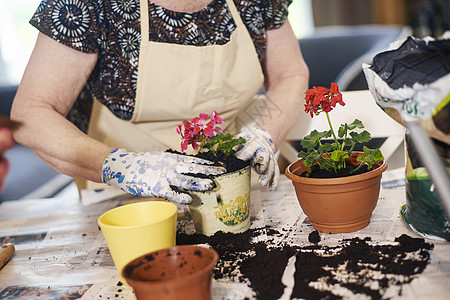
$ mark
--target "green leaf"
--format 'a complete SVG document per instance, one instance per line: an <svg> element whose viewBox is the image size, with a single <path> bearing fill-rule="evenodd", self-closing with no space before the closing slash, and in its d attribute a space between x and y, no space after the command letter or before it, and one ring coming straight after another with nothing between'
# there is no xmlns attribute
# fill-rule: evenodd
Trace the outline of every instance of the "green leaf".
<svg viewBox="0 0 450 300"><path fill-rule="evenodd" d="M348 130L352 130L356 128L360 128L360 129L364 128L364 126L362 122L363 121L361 121L357 119L355 119L352 123L348 125L346 123Z"/></svg>
<svg viewBox="0 0 450 300"><path fill-rule="evenodd" d="M325 143L319 150L319 152L323 154L323 153L327 153L332 151L336 149L334 142L333 144L329 143Z"/></svg>
<svg viewBox="0 0 450 300"><path fill-rule="evenodd" d="M235 140L231 134L231 138L229 138L229 136L226 137L225 142L219 144L217 148L217 151L221 151L227 156L233 155L235 152L234 147L236 147L238 145L245 143L246 141L245 139L241 137Z"/></svg>
<svg viewBox="0 0 450 300"><path fill-rule="evenodd" d="M344 138L347 136L348 132L353 130L357 128L364 128L364 126L362 122L360 120L356 119L350 124L344 123L339 127L338 134L339 138Z"/></svg>
<svg viewBox="0 0 450 300"><path fill-rule="evenodd" d="M309 167L313 164L312 163L306 160L304 161L303 162L304 166Z"/></svg>
<svg viewBox="0 0 450 300"><path fill-rule="evenodd" d="M350 138L345 138L343 142L345 146L352 146L355 142L354 140Z"/></svg>
<svg viewBox="0 0 450 300"><path fill-rule="evenodd" d="M360 133L352 132L351 131L350 135L356 143L363 143L367 142L371 140L371 136L369 132L368 131L364 131Z"/></svg>
<svg viewBox="0 0 450 300"><path fill-rule="evenodd" d="M338 130L338 136L339 138L343 138L346 137L348 130L348 125L345 123L341 125Z"/></svg>
<svg viewBox="0 0 450 300"><path fill-rule="evenodd" d="M343 160L344 160L349 157L348 153L344 151L340 150L336 150L331 153L331 159L335 162L339 162Z"/></svg>
<svg viewBox="0 0 450 300"><path fill-rule="evenodd" d="M312 161L320 160L322 158L322 154L318 152L312 152L308 154L307 159L307 160Z"/></svg>
<svg viewBox="0 0 450 300"><path fill-rule="evenodd" d="M310 134L304 137L301 142L302 147L306 148L307 150L311 150L315 148L319 143L321 139L326 138L331 136L331 131L326 131L318 132L317 130L313 130Z"/></svg>
<svg viewBox="0 0 450 300"><path fill-rule="evenodd" d="M297 155L297 157L301 158L305 158L307 155L307 153L303 151L300 151Z"/></svg>
<svg viewBox="0 0 450 300"><path fill-rule="evenodd" d="M245 139L241 137L236 139L233 134L228 133L224 134L218 134L212 137L207 141L200 145L201 148L207 149L216 155L220 152L224 153L225 156L229 156L235 153L234 147L238 145L246 143Z"/></svg>
<svg viewBox="0 0 450 300"><path fill-rule="evenodd" d="M380 162L384 160L384 158L380 150L378 149L370 149L365 146L364 145L363 150L365 156L363 158L362 156L357 158L357 161L361 162L361 164L367 165L369 171L370 170L371 170L374 163Z"/></svg>
<svg viewBox="0 0 450 300"><path fill-rule="evenodd" d="M375 149L371 154L371 158L375 161L373 162L379 162L384 160L384 157L379 149Z"/></svg>
<svg viewBox="0 0 450 300"><path fill-rule="evenodd" d="M333 170L337 171L336 170L332 161L328 159L323 160L318 163L320 169L329 170Z"/></svg>

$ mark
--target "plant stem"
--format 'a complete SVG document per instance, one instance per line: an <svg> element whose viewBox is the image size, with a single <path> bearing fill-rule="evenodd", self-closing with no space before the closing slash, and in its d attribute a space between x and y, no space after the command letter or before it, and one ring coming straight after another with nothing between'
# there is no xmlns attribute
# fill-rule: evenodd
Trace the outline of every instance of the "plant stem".
<svg viewBox="0 0 450 300"><path fill-rule="evenodd" d="M355 172L361 168L364 164L362 163L360 163L354 170L350 172L351 174Z"/></svg>
<svg viewBox="0 0 450 300"><path fill-rule="evenodd" d="M337 149L340 149L340 143L338 141L334 131L332 125L328 112L324 112L326 113L327 120L331 130L333 136L337 146Z"/></svg>

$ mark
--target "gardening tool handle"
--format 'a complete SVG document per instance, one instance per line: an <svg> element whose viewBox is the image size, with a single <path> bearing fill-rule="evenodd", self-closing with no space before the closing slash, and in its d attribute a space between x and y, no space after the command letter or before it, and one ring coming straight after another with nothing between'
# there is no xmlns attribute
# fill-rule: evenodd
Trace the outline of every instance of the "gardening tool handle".
<svg viewBox="0 0 450 300"><path fill-rule="evenodd" d="M0 269L9 261L14 254L15 253L15 249L14 245L10 244L6 244L0 248Z"/></svg>

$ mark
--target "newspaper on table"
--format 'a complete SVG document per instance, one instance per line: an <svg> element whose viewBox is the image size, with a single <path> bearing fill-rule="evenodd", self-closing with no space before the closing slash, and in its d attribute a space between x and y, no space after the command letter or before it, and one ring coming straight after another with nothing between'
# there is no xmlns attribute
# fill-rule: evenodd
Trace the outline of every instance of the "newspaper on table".
<svg viewBox="0 0 450 300"><path fill-rule="evenodd" d="M49 199L42 199L5 202L0 205L0 243L11 242L16 246L15 256L0 272L0 299L7 299L45 299L135 299L133 291L129 286L121 284L106 244L97 224L97 218L104 212L117 206L149 199L136 198L129 196L122 196L88 206L80 205L75 187L70 195ZM269 246L284 244L303 246L311 245L307 238L314 230L298 204L292 184L283 176L278 191L274 193L258 187L252 190L251 205L252 228L260 228L277 231L281 234L273 236L262 234L255 239L265 242ZM394 186L391 182L388 189L383 188L369 226L357 232L346 234L320 234L320 245L334 247L344 239L359 237L363 239L369 236L374 244L392 244L395 238L404 233L415 236L402 222L398 214L399 207L404 201L404 186ZM432 253L431 263L420 276L409 284L403 285L400 296L398 286L391 286L384 295L407 299L425 297L443 300L448 295L450 283L450 269L446 266L450 265L450 244L434 240L435 248ZM255 292L248 283L227 278L220 280L212 280L212 299L257 299ZM280 299L290 299L294 286L294 268L295 260L291 258L285 267L283 282L286 287ZM188 213L186 208L180 206L178 228L187 232L194 230L191 222L185 217ZM337 291L347 298L358 297L362 295L354 295L342 285L329 287ZM323 284L318 282L312 284Z"/></svg>

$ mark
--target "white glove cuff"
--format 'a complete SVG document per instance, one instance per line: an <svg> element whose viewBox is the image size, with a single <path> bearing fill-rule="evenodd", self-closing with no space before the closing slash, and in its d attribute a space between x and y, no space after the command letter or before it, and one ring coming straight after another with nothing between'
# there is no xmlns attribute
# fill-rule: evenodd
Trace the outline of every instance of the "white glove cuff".
<svg viewBox="0 0 450 300"><path fill-rule="evenodd" d="M117 148L113 150L106 156L106 157L103 164L102 173L102 182L112 186L112 182L116 182L121 183L121 180L122 182L124 175L119 172L111 171L118 169L114 167L121 157L122 156L128 154L128 152L124 149Z"/></svg>

